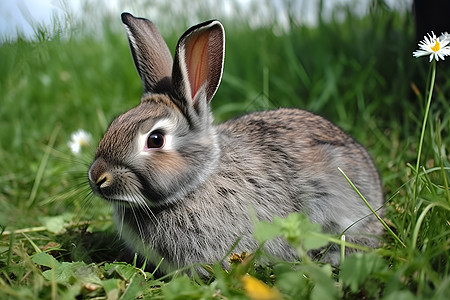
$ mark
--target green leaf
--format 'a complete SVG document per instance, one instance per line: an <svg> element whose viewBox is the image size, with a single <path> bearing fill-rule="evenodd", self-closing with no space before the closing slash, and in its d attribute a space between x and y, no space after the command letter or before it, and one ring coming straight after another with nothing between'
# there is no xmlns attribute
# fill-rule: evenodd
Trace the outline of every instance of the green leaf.
<svg viewBox="0 0 450 300"><path fill-rule="evenodd" d="M316 264L300 265L296 268L293 267L286 263L282 263L274 267L274 272L276 276L276 285L285 295L289 295L294 299L315 299L319 300L328 299L336 299L339 297L340 291L332 277L332 269L330 265L320 266Z"/></svg>
<svg viewBox="0 0 450 300"><path fill-rule="evenodd" d="M83 262L63 262L53 269L43 272L43 276L49 281L53 279L57 282L61 284L72 284L76 282L87 283L93 283L98 285L102 285L101 281L97 274L95 265L87 265Z"/></svg>
<svg viewBox="0 0 450 300"><path fill-rule="evenodd" d="M48 280L51 281L54 275L54 278L58 283L63 284L71 284L75 282L76 280L75 275L75 271L81 267L86 266L84 262L74 262L70 263L68 262L64 262L60 264L60 265L53 269L43 272L43 276Z"/></svg>
<svg viewBox="0 0 450 300"><path fill-rule="evenodd" d="M253 234L256 240L261 244L268 240L272 239L280 235L281 231L280 227L274 224L270 223L266 221L257 221L254 226L254 234Z"/></svg>
<svg viewBox="0 0 450 300"><path fill-rule="evenodd" d="M106 279L102 281L102 284L104 288L107 293L116 289L120 289L120 284L121 280L120 279L112 278L110 279Z"/></svg>
<svg viewBox="0 0 450 300"><path fill-rule="evenodd" d="M130 277L129 283L124 293L121 297L120 299L123 300L130 300L139 298L142 294L143 288L144 283L145 285L145 281L144 277L139 274L135 272L131 278Z"/></svg>
<svg viewBox="0 0 450 300"><path fill-rule="evenodd" d="M303 299L309 298L308 297L310 289L309 283L306 277L299 271L295 271L289 266L285 265L283 268L277 267L274 269L277 280L275 285L286 295L290 295L292 298Z"/></svg>
<svg viewBox="0 0 450 300"><path fill-rule="evenodd" d="M352 292L357 292L366 280L371 277L374 273L381 272L387 269L387 265L385 261L378 255L374 253L363 253L359 252L355 253L347 258L344 263L341 267L341 271L339 276L341 281L345 286L349 286Z"/></svg>
<svg viewBox="0 0 450 300"><path fill-rule="evenodd" d="M303 248L307 251L314 249L317 249L327 245L328 243L327 239L325 238L326 236L322 234L321 235L317 235L313 233L309 233L304 237L303 242Z"/></svg>
<svg viewBox="0 0 450 300"><path fill-rule="evenodd" d="M37 264L50 268L54 268L60 265L60 263L51 255L47 253L43 252L41 252L34 254L32 257L32 261Z"/></svg>
<svg viewBox="0 0 450 300"><path fill-rule="evenodd" d="M121 284L122 280L114 278L112 278L110 279L102 280L102 285L106 293L108 299L118 299L120 294L121 288Z"/></svg>
<svg viewBox="0 0 450 300"><path fill-rule="evenodd" d="M41 216L40 221L45 228L49 231L53 233L60 233L65 231L65 226L68 221L72 220L73 215L70 213L66 213L61 215L48 217L42 217Z"/></svg>
<svg viewBox="0 0 450 300"><path fill-rule="evenodd" d="M413 300L418 298L415 295L409 291L403 290L404 291L398 290L400 291L395 291L392 293L391 293L385 297L384 296L384 300Z"/></svg>
<svg viewBox="0 0 450 300"><path fill-rule="evenodd" d="M71 263L67 263L74 271L74 275L76 279L84 283L93 283L99 285L101 285L100 273L96 265L94 264L85 265L85 263L83 262L73 262ZM63 264L59 267L63 267L64 263Z"/></svg>
<svg viewBox="0 0 450 300"><path fill-rule="evenodd" d="M326 236L321 233L321 228L320 224L316 223L311 223L306 215L302 213L290 213L287 218L283 219L278 217L274 218L274 224L277 224L281 229L281 233L284 238L295 248L300 246L307 251L312 249L316 249L326 245L328 242L324 237Z"/></svg>
<svg viewBox="0 0 450 300"><path fill-rule="evenodd" d="M163 287L162 292L163 290L164 299L174 299L172 300L181 299L198 299L200 294L199 287L194 284L186 274L182 276L174 279L167 285Z"/></svg>
<svg viewBox="0 0 450 300"><path fill-rule="evenodd" d="M331 276L332 276L332 270L331 265L320 266L316 264L310 264L312 265L305 266L307 273L314 284L314 286L311 292L311 299L316 300L326 300L337 299L339 296L339 290Z"/></svg>
<svg viewBox="0 0 450 300"><path fill-rule="evenodd" d="M135 273L140 273L140 270L133 266L129 264L122 262L116 262L112 263L106 263L105 266L105 270L109 272L109 273L116 272L121 276L128 281L133 277Z"/></svg>

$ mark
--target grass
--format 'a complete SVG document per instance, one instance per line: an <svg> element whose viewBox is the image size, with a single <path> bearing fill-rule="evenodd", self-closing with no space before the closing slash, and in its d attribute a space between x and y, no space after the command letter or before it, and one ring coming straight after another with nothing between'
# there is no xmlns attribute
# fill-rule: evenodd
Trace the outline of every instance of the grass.
<svg viewBox="0 0 450 300"><path fill-rule="evenodd" d="M300 107L323 115L343 128L369 149L380 171L386 196L386 213L383 219L405 247L390 234L384 235L381 249L346 258L340 269L318 264L305 257L302 263L280 262L270 268L252 265L252 257L235 254L232 271L226 273L217 266L210 266L216 280L206 283L180 275L158 279L143 270L143 262L124 260L116 250L122 247L113 227L110 209L106 202L88 196L86 172L95 150L95 142L79 156L74 156L67 146L71 133L81 128L90 132L97 142L111 119L139 102L141 86L132 62L125 35L118 25L120 18L104 18L95 35L81 24L71 31L39 29L36 42L20 38L16 41L3 41L0 47L0 223L2 234L0 241L0 294L2 299L95 298L128 299L139 295L167 299L246 299L264 295L286 299L307 298L372 298L445 299L450 291L450 192L448 186L450 171L448 148L450 144L450 75L448 61L438 62L434 90L421 146L419 142L428 98L429 66L427 59L414 59L411 52L416 49L411 13L390 11L381 5L374 5L367 15L359 16L347 5L335 13L346 16L342 20L335 18L312 27L290 23L291 31L281 32L276 23L255 29L249 26L241 15L224 22L227 36L225 72L221 86L212 103L217 122L249 111L281 106ZM282 235L295 246L301 256L309 247L330 240L341 243L337 238L323 235L320 230L299 215L269 224L255 224L261 242L275 234ZM169 47L173 49L177 38L186 27L181 21L167 34ZM252 294L254 286L259 292Z"/></svg>

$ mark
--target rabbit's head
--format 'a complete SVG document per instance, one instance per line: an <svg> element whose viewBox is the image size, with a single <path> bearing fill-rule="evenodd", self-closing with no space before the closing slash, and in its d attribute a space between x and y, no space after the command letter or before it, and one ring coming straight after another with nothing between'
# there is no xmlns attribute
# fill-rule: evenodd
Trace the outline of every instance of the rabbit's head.
<svg viewBox="0 0 450 300"><path fill-rule="evenodd" d="M172 202L188 193L205 180L215 167L219 159L220 151L209 105L220 83L224 59L224 31L221 23L215 20L202 23L187 30L178 41L174 61L165 42L153 23L148 20L134 17L128 13L123 13L122 20L127 31L132 56L144 89L140 105L121 115L112 122L98 146L94 160L89 171L89 182L94 192L107 200L148 207L164 205Z"/></svg>

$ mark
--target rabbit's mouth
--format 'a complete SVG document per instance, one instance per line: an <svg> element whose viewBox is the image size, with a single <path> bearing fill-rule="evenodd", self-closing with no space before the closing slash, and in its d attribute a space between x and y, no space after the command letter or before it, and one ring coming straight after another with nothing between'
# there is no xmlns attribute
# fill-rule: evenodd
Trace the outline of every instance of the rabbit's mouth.
<svg viewBox="0 0 450 300"><path fill-rule="evenodd" d="M109 195L97 184L91 182L93 181L89 181L91 188L95 195L111 203L115 203L120 205L131 206L134 201L130 201L131 198L118 195Z"/></svg>
<svg viewBox="0 0 450 300"><path fill-rule="evenodd" d="M129 202L124 200L107 197L102 197L104 196L100 197L105 200L109 203L113 205L117 205L123 207L121 206L127 207L131 207L132 205L133 204Z"/></svg>
<svg viewBox="0 0 450 300"><path fill-rule="evenodd" d="M138 203L127 201L129 200L115 198L107 197L101 197L115 207L130 208L139 207L139 205Z"/></svg>
<svg viewBox="0 0 450 300"><path fill-rule="evenodd" d="M119 205L122 207L129 207L129 208L142 206L143 205L147 205L148 201L147 199L139 189L128 187L124 188L113 185L111 186L105 186L100 182L94 183L90 180L90 184L94 194L115 205Z"/></svg>

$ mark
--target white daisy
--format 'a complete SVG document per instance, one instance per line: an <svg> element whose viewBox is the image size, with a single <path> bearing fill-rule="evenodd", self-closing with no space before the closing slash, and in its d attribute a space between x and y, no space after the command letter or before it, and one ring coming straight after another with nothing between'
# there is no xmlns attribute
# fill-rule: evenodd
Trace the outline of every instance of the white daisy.
<svg viewBox="0 0 450 300"><path fill-rule="evenodd" d="M447 33L442 34L439 38L435 36L434 32L431 32L431 37L429 33L428 36L424 36L424 40L418 44L420 49L413 52L413 56L417 58L423 56L430 55L430 63L434 57L438 62L439 59L444 60L444 57L450 55L450 35Z"/></svg>
<svg viewBox="0 0 450 300"><path fill-rule="evenodd" d="M71 134L71 138L67 145L69 147L73 154L78 155L80 152L82 147L87 146L89 145L92 139L92 135L87 132L81 129L79 129L79 130Z"/></svg>
<svg viewBox="0 0 450 300"><path fill-rule="evenodd" d="M441 34L440 39L443 40L447 40L450 44L450 34L447 32L445 32Z"/></svg>

